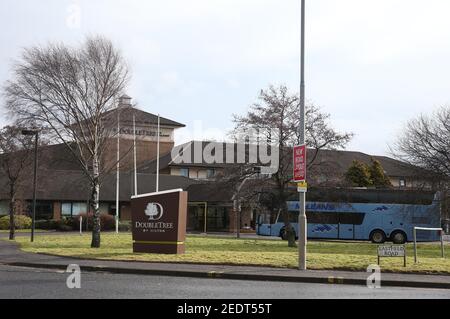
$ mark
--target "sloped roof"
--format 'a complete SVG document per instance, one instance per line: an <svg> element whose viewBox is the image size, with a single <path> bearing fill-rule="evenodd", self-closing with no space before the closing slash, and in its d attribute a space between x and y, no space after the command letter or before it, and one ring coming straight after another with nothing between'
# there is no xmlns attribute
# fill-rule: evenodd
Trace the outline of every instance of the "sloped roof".
<svg viewBox="0 0 450 319"><path fill-rule="evenodd" d="M158 116L154 114L136 108L130 107L119 108L121 107L108 111L104 113L105 119L112 119L115 123L117 120L117 112L119 112L120 122L125 122L132 123L133 119L133 114L135 114L136 124L148 124L157 125L158 121ZM185 127L185 125L175 121L160 116L160 126L181 127Z"/></svg>
<svg viewBox="0 0 450 319"><path fill-rule="evenodd" d="M384 156L376 156L354 151L330 150L320 150L314 163L315 166L324 165L328 166L328 168L333 170L335 174L339 174L344 175L354 160L370 164L372 158L380 162L386 174L391 177L415 177L420 173L424 174L424 170L418 167L413 166L395 159ZM309 157L313 156L314 150L308 149L308 155Z"/></svg>
<svg viewBox="0 0 450 319"><path fill-rule="evenodd" d="M38 171L38 181L37 196L38 200L78 201L86 201L90 195L90 185L89 180L82 171L56 170L46 170L42 169ZM160 191L179 188L185 189L190 185L197 182L181 176L160 175ZM116 197L116 177L115 172L107 175L101 180L100 201L115 201ZM121 201L129 201L133 193L133 173L120 172L120 192L119 197ZM156 188L156 175L148 174L138 174L138 188L139 194L155 192ZM30 174L25 180L23 189L20 197L26 199L32 199L33 174ZM8 190L6 182L6 177L0 177L0 199L8 199Z"/></svg>
<svg viewBox="0 0 450 319"><path fill-rule="evenodd" d="M139 167L138 168L138 172L146 174L155 174L157 169L157 159L146 162ZM171 152L165 154L160 157L160 170L162 170L168 167L172 161L172 159Z"/></svg>
<svg viewBox="0 0 450 319"><path fill-rule="evenodd" d="M228 150L232 151L229 157L233 156L233 162L237 162L238 156L238 150L243 149L247 158L248 158L250 150L249 145L232 143L200 141L191 141L174 147L173 151L160 157L160 169L164 169L170 166L177 167L194 167L217 168L222 168L227 166L227 154ZM224 150L219 162L208 163L202 155L200 162L196 160L195 151L200 149L201 155L207 146L220 148ZM147 173L152 173L156 172L156 160L152 160L140 166L139 171ZM259 148L255 145L250 146L258 153ZM181 154L172 159L172 154ZM187 158L187 162L183 160Z"/></svg>
<svg viewBox="0 0 450 319"><path fill-rule="evenodd" d="M372 158L379 161L388 176L395 177L416 177L420 172L423 176L425 171L418 167L384 156L374 156L360 152L337 150L320 150L314 162L314 166L326 166L328 170L333 172L333 175L344 175L355 159L365 163L370 164ZM195 167L216 168L225 167L230 164L226 164L226 149L234 149L234 158L236 159L237 144L230 143L199 141L192 141L175 147L173 154L184 149L190 152L189 160L186 164L182 159L184 157L180 157L181 162L177 163L172 160L172 153L167 153L160 158L160 170L170 166L181 167ZM196 147L202 150L202 154L206 146L211 143L224 149L223 163L207 163L202 156L202 162L196 162L194 156L194 151ZM142 165L139 170L146 173L156 173L156 160L152 160ZM315 154L315 149L307 149L307 159L312 159ZM248 156L248 147L245 152Z"/></svg>

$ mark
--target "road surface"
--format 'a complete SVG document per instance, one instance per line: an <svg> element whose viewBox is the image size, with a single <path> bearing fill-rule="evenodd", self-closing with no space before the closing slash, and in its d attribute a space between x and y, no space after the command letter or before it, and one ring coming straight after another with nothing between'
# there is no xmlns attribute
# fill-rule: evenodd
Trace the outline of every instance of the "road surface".
<svg viewBox="0 0 450 319"><path fill-rule="evenodd" d="M60 298L69 299L92 298L124 298L193 299L228 299L269 299L280 298L284 299L299 298L395 298L443 298L450 299L450 290L403 288L383 287L379 289L370 289L363 286L315 284L232 280L135 275L116 274L93 272L81 272L81 289L67 289L66 282L69 274L62 271L15 267L0 265L0 298Z"/></svg>

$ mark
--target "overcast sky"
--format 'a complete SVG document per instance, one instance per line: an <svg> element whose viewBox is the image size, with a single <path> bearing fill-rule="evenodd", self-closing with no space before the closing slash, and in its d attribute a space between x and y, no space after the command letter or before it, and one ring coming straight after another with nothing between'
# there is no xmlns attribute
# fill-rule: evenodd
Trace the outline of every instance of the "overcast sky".
<svg viewBox="0 0 450 319"><path fill-rule="evenodd" d="M79 43L88 34L101 34L110 38L122 51L131 66L133 76L128 92L144 110L184 123L188 126L177 138L178 143L194 137L187 134L201 129L204 138L218 137L216 131L225 132L232 127L231 118L232 113L244 114L249 105L255 101L260 90L271 84L285 84L297 93L299 85L300 0L77 0L0 0L0 83L8 79L11 62L18 57L23 47L44 44L48 41L62 41L72 44ZM336 129L355 132L355 137L348 149L379 155L387 154L388 148L408 119L450 103L450 0L309 0L307 4L307 99L332 115L332 123ZM7 124L2 115L0 124Z"/></svg>

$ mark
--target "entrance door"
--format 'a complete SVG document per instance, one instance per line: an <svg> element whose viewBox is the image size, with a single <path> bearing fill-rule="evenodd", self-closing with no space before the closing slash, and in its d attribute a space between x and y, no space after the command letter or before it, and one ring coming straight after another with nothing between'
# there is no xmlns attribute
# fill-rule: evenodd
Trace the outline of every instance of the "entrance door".
<svg viewBox="0 0 450 319"><path fill-rule="evenodd" d="M339 216L339 239L354 239L354 221L353 223L354 217L354 213L340 213Z"/></svg>
<svg viewBox="0 0 450 319"><path fill-rule="evenodd" d="M339 221L338 214L333 212L307 212L308 228L308 237L312 238L331 239L338 239L338 223Z"/></svg>

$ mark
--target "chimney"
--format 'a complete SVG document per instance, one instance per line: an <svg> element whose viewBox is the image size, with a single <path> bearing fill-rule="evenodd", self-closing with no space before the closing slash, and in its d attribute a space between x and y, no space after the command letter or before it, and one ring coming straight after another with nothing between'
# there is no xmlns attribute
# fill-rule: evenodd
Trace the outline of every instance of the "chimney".
<svg viewBox="0 0 450 319"><path fill-rule="evenodd" d="M122 95L119 99L119 108L128 108L132 107L131 101L132 99L131 97L125 94L126 95Z"/></svg>

